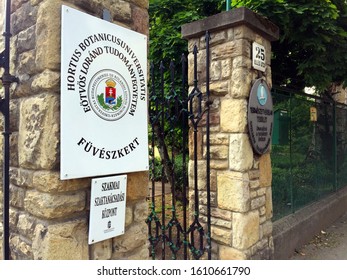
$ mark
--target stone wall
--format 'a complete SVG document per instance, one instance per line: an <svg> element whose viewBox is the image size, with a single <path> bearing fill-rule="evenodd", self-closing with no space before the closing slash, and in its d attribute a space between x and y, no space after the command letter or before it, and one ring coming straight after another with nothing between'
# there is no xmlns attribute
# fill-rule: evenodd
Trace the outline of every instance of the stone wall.
<svg viewBox="0 0 347 280"><path fill-rule="evenodd" d="M199 50L198 57L198 79L201 90L205 93L206 85L206 54L205 31L210 30L210 72L211 110L211 134L210 138L211 174L211 230L213 259L271 259L273 255L272 223L271 162L269 153L259 156L253 152L248 135L247 120L247 110L249 94L254 80L263 76L271 88L271 69L270 65L271 51L271 45L270 41L278 38L278 28L266 20L261 18L247 9L242 8L219 14L206 19L183 26L182 31L183 37L188 39L189 57L189 66L193 66L193 46L197 46ZM251 68L251 46L254 41L265 47L267 60L266 72L263 74ZM200 178L200 211L203 216L207 211L204 178ZM205 158L207 153L202 148L198 153L200 174L206 170ZM206 137L204 128L200 127L198 139L198 147L203 147ZM190 68L189 75L189 85L193 85L193 72Z"/></svg>
<svg viewBox="0 0 347 280"><path fill-rule="evenodd" d="M148 178L148 172L141 172L128 174L126 221L125 235L88 246L88 237L89 203L91 178L63 181L59 180L60 146L60 39L61 5L65 4L101 18L103 9L109 9L113 22L142 33L148 35L148 0L91 0L87 1L79 0L62 1L58 0L12 0L11 73L20 78L20 83L13 86L11 93L11 164L10 205L10 246L12 259L144 259L148 258L147 239L147 229L144 221L147 215L147 205L146 201ZM0 238L3 226L0 222ZM5 0L0 0L1 8ZM0 13L4 13L2 7ZM0 146L2 148L2 136Z"/></svg>

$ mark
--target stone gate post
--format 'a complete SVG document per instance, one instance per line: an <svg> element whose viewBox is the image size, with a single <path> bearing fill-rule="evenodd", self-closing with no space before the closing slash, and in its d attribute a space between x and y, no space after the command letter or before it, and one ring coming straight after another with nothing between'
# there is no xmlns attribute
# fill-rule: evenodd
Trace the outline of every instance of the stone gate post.
<svg viewBox="0 0 347 280"><path fill-rule="evenodd" d="M126 226L124 235L88 246L89 201L91 184L91 178L61 181L59 168L60 156L60 59L61 5L67 5L101 18L104 8L110 12L112 21L132 30L148 35L148 0L121 0L117 1L101 0L18 0L12 1L11 34L11 72L21 80L11 91L11 147L10 222L10 245L11 259L148 259L146 216L147 218L147 205L146 200L148 181L148 172L140 172L128 174L126 217ZM0 0L0 15L3 15L4 0ZM0 239L2 239L2 222L0 222ZM0 147L2 148L2 137L0 137ZM0 213L5 210L0 207Z"/></svg>
<svg viewBox="0 0 347 280"><path fill-rule="evenodd" d="M249 95L253 81L263 76L271 87L271 41L278 39L279 30L274 24L245 8L239 8L182 26L182 36L187 39L190 53L188 66L192 66L192 51L195 44L199 48L198 61L199 74L198 79L203 93L205 84L205 67L206 55L205 32L210 31L210 86L212 106L211 111L211 134L210 138L211 174L211 231L213 259L269 259L273 258L271 180L272 180L270 153L260 156L254 153L249 140L247 125L247 108ZM264 46L266 50L266 72L262 73L252 69L252 42L256 42ZM201 197L200 214L206 214L206 208L204 196L206 192L201 189ZM202 129L199 138L201 148L206 138ZM189 71L189 85L193 85L193 71ZM205 153L202 149L198 155L200 159L205 158ZM201 175L206 168L201 159Z"/></svg>

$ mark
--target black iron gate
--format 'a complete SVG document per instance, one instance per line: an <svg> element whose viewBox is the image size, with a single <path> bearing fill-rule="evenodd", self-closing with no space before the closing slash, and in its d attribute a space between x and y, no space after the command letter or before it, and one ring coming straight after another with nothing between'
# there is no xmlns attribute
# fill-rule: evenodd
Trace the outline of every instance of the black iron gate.
<svg viewBox="0 0 347 280"><path fill-rule="evenodd" d="M151 76L149 114L151 129L151 150L150 154L151 172L151 183L149 199L150 208L147 220L151 259L211 259L210 180L210 142L209 138L210 128L209 67L209 33L206 32L206 81L198 81L198 49L196 45L193 52L194 60L193 65L188 65L194 69L194 83L192 88L188 91L187 80L187 58L182 54L180 72L172 61L167 69L163 62L156 70L154 65L151 65ZM198 145L198 133L202 129L206 139L204 143L206 151L204 158L206 162L206 187L205 191L207 195L207 214L202 220L199 210L200 193L198 184L199 170L199 162L197 153ZM206 82L206 93L202 92L198 86ZM188 150L188 133L190 129L190 144ZM191 167L188 175L188 163Z"/></svg>

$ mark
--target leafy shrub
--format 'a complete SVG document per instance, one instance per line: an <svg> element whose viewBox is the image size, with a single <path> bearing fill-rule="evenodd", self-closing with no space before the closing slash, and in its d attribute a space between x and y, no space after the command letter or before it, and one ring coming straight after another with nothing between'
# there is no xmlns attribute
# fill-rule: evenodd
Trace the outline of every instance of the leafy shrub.
<svg viewBox="0 0 347 280"><path fill-rule="evenodd" d="M186 180L187 176L187 172L188 156L186 156L186 167L184 167L183 162L183 154L175 155L173 168L174 170L175 190L177 194L178 198L179 196L180 198L183 191L184 181ZM171 181L171 178L166 178L166 177L163 173L163 168L161 160L157 158L154 158L154 166L152 160L150 162L150 178L154 180L155 181L162 181L163 178L165 183ZM184 173L184 168L186 168L186 170Z"/></svg>
<svg viewBox="0 0 347 280"><path fill-rule="evenodd" d="M151 158L150 161L150 179L156 181L161 181L162 179L162 165L161 160L155 157L154 158L154 163Z"/></svg>

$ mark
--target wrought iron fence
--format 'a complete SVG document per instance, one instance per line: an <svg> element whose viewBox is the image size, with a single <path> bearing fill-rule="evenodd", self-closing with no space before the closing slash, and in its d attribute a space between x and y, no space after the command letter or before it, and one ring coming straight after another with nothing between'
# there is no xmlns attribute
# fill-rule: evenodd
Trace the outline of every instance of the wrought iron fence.
<svg viewBox="0 0 347 280"><path fill-rule="evenodd" d="M148 238L150 245L150 254L153 259L202 259L200 258L211 259L210 213L207 214L207 221L201 219L199 212L198 169L197 146L197 133L204 125L206 133L206 165L207 183L206 187L207 197L207 208L210 209L209 130L209 55L206 59L206 93L200 92L197 76L198 70L197 62L198 50L195 45L194 52L194 84L189 94L187 82L187 58L182 54L181 67L176 67L174 63L170 63L167 69L162 62L157 69L151 64L151 88L149 109L151 147L150 152L150 159L151 167L150 171L151 181L149 200L149 214L146 220L148 227ZM188 162L192 162L192 170L193 186L188 186ZM188 132L190 128L192 132L192 140L191 151L188 151ZM207 54L209 46L209 36L207 32L206 38Z"/></svg>
<svg viewBox="0 0 347 280"><path fill-rule="evenodd" d="M335 102L331 99L324 99L317 96L298 93L276 88L272 91L274 103L274 129L271 154L272 162L272 171L273 211L275 220L287 215L347 185L347 106Z"/></svg>

